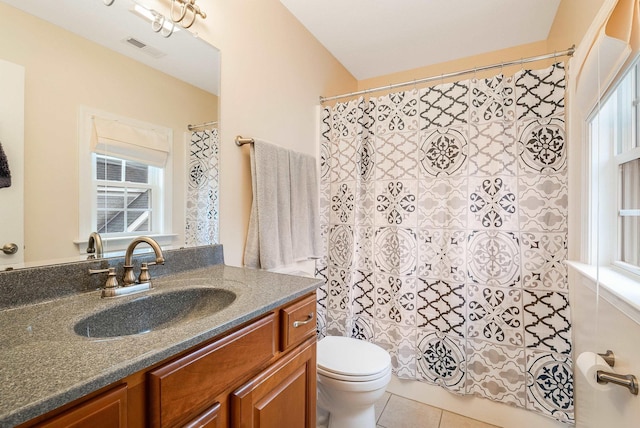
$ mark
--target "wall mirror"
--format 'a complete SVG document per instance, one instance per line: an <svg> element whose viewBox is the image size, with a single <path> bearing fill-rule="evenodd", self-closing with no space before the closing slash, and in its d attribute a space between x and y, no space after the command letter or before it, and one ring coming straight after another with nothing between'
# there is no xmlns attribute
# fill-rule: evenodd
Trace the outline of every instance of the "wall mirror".
<svg viewBox="0 0 640 428"><path fill-rule="evenodd" d="M198 24L186 30L177 24L170 36L166 26L157 32L151 27L155 17L146 17L148 10L156 10L168 17L168 0L116 0L108 7L103 0L59 0L52 2L37 0L0 0L0 60L21 66L24 70L23 207L23 264L0 258L0 266L31 266L83 259L89 233L79 229L87 209L80 195L81 183L91 180L82 170L85 160L80 154L83 143L82 113L99 111L114 117L124 117L135 122L159 125L172 133L171 172L172 196L163 214L171 229L162 240L163 248L193 244L197 226L186 227L193 209L211 209L200 198L217 196L217 170L207 171L208 165L194 165L192 143L201 149L202 132L217 135L220 76L220 51L197 36ZM0 142L6 148L10 142L3 135L9 116L0 116ZM10 229L20 228L0 212L2 223ZM217 212L209 214L216 222L207 226L217 235ZM113 241L104 240L106 253L117 248ZM189 187L208 179L207 188L198 190ZM5 205L3 192L0 188L0 205ZM8 239L0 235L0 247ZM206 125L189 130L188 125ZM17 172L20 159L14 160Z"/></svg>

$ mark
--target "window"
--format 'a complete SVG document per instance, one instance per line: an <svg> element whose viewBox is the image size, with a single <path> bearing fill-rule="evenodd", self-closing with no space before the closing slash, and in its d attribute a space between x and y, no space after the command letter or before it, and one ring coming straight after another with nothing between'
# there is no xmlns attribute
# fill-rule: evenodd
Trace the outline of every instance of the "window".
<svg viewBox="0 0 640 428"><path fill-rule="evenodd" d="M80 204L79 209L80 221L79 236L76 241L80 253L84 252L89 234L94 231L100 232L107 251L124 250L133 236L147 235L152 236L162 245L172 244L171 224L172 188L171 182L172 168L171 144L173 131L170 129L107 113L84 108L81 111L81 135L79 171L81 177L88 178L80 180Z"/></svg>
<svg viewBox="0 0 640 428"><path fill-rule="evenodd" d="M640 147L638 135L639 111L637 104L640 98L639 65L636 63L627 71L589 120L589 132L592 151L593 178L592 183L593 217L598 220L592 223L600 225L599 253L597 256L602 264L612 264L640 275Z"/></svg>

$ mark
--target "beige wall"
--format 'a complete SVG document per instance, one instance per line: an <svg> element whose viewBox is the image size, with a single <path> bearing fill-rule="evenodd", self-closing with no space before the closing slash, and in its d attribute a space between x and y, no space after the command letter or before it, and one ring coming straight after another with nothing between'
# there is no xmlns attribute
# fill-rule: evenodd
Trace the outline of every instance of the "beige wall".
<svg viewBox="0 0 640 428"><path fill-rule="evenodd" d="M181 234L184 220L184 136L185 124L205 122L217 116L217 97L150 68L10 7L0 3L0 58L25 66L26 73L25 88L25 261L29 262L78 256L78 247L72 243L78 236L78 194L79 180L78 174L77 135L79 106L85 106L174 129L174 228Z"/></svg>
<svg viewBox="0 0 640 428"><path fill-rule="evenodd" d="M352 91L358 86L355 79L298 22L278 0L199 0L198 2L208 15L205 25L197 29L201 37L220 48L222 66L221 89L221 147L220 232L227 265L241 265L247 229L251 199L251 184L247 146L240 148L233 144L236 135L260 138L300 152L315 154L317 149L317 111L320 95Z"/></svg>

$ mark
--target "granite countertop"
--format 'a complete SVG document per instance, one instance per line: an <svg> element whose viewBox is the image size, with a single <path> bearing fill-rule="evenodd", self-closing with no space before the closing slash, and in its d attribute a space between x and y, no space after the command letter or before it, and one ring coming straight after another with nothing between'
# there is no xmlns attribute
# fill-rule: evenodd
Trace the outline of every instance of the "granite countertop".
<svg viewBox="0 0 640 428"><path fill-rule="evenodd" d="M0 311L0 421L0 426L12 426L29 420L179 353L316 289L321 284L317 279L278 274L257 270L216 265L169 275L152 280L155 289L143 293L112 299L101 299L99 290ZM159 330L137 335L98 339L82 337L74 333L73 327L76 322L102 309L150 294L162 293L185 287L214 287L233 291L237 297L230 305L218 312L195 319L189 319Z"/></svg>

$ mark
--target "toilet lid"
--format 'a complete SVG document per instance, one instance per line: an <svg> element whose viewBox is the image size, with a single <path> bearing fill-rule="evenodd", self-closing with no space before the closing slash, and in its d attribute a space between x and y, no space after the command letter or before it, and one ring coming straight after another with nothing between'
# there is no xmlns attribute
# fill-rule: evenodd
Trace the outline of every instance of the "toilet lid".
<svg viewBox="0 0 640 428"><path fill-rule="evenodd" d="M318 371L326 375L338 378L351 377L365 378L372 379L377 375L386 373L389 369L391 362L388 352L376 345L366 341L346 337L332 336L327 336L318 342L317 349L317 359Z"/></svg>

